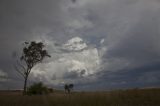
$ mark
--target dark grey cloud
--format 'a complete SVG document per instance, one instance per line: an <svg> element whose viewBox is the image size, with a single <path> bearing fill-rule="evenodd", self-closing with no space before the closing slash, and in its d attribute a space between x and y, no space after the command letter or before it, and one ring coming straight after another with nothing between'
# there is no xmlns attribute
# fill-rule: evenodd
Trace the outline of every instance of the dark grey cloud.
<svg viewBox="0 0 160 106"><path fill-rule="evenodd" d="M100 63L99 68L91 75L86 78L83 74L87 74L87 70L83 71L64 72L64 76L60 76L61 70L67 68L67 65L63 65L66 67L59 67L57 62L53 70L58 70L51 76L57 87L58 83L57 80L61 80L65 79L69 81L73 81L77 85L77 89L102 89L117 88L140 87L160 86L160 78L159 74L160 70L159 66L160 58L160 30L159 32L160 24L159 14L160 6L160 2L157 0L102 0L36 0L16 0L12 1L0 0L0 48L1 49L0 56L0 70L8 74L8 78L7 82L0 82L0 88L21 88L22 84L21 77L14 70L13 66L15 58L13 58L13 54L20 54L19 50L23 47L22 42L32 40L43 41L48 45L49 51L54 59L67 56L71 59L81 59L78 51L81 55L82 51L92 51L94 48L98 51ZM88 47L86 49L77 51L76 56L74 52L67 49L61 48L68 40L75 37L81 37ZM42 76L39 78L31 74L30 83L31 83L37 80L42 80L49 85L55 85L49 82L48 76ZM47 65L53 59L44 61ZM40 70L47 70L45 66ZM73 58L71 58L71 54L73 54ZM100 43L103 38L103 43ZM80 64L81 68L84 65ZM60 54L54 53L55 51Z"/></svg>
<svg viewBox="0 0 160 106"><path fill-rule="evenodd" d="M53 1L49 0L46 2L43 0L37 0L33 1L31 0L27 1L25 0L21 0L9 1L1 0L0 7L0 14L1 12L0 19L0 38L1 42L0 46L1 50L0 55L0 69L1 69L9 74L8 75L10 78L12 80L19 78L14 70L13 65L15 61L14 60L12 57L12 53L15 52L19 52L20 48L22 48L22 43L25 41L33 39L36 36L41 36L41 34L45 33L45 29L46 31L47 27L51 27L51 25L56 23L56 21L55 19L59 19L58 18L55 13L56 11L57 13L59 9L58 8L59 1L57 0ZM56 18L53 20L55 21L50 21L53 19L50 19L51 17L48 16L53 15L52 18ZM41 29L44 29L42 32ZM11 85L15 85L13 84L11 83ZM11 86L10 86L11 88L13 87Z"/></svg>

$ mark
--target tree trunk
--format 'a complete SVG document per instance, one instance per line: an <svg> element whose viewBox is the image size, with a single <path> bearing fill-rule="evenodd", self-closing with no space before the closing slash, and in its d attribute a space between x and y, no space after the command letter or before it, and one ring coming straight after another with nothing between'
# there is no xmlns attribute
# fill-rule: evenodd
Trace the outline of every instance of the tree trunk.
<svg viewBox="0 0 160 106"><path fill-rule="evenodd" d="M27 93L27 86L28 74L25 78L23 91L23 95L26 95Z"/></svg>

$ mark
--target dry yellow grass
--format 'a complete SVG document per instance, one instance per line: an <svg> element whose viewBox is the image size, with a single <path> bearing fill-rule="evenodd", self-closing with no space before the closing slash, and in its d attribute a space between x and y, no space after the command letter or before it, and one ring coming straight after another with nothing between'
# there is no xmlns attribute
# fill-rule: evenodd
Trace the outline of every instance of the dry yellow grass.
<svg viewBox="0 0 160 106"><path fill-rule="evenodd" d="M67 94L59 92L57 94L56 92L52 94L48 95L30 96L23 96L19 93L11 93L7 92L3 93L1 91L0 96L0 106L160 106L160 89L141 89L143 90L137 89L133 89L135 90L119 90L107 92L75 92L71 94Z"/></svg>

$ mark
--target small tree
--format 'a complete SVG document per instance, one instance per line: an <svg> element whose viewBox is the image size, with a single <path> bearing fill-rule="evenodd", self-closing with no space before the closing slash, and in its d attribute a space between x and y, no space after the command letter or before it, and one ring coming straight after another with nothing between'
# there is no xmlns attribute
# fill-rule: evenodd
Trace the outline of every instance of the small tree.
<svg viewBox="0 0 160 106"><path fill-rule="evenodd" d="M70 93L71 89L72 91L74 86L73 84L65 84L64 86L65 92Z"/></svg>
<svg viewBox="0 0 160 106"><path fill-rule="evenodd" d="M37 42L37 43L34 41L30 42L29 44L29 42L25 42L25 47L23 48L22 57L21 55L19 62L17 59L17 65L15 65L16 70L22 75L24 79L24 84L23 93L24 95L28 92L26 92L27 84L28 77L33 67L39 63L43 61L42 60L46 57L51 57L48 53L44 48L44 44L41 42Z"/></svg>
<svg viewBox="0 0 160 106"><path fill-rule="evenodd" d="M74 84L69 84L69 89L73 90Z"/></svg>

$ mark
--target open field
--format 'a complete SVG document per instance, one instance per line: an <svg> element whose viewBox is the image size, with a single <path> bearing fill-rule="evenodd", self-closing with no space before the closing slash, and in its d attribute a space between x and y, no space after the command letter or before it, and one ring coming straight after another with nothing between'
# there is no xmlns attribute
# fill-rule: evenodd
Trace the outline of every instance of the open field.
<svg viewBox="0 0 160 106"><path fill-rule="evenodd" d="M97 92L75 92L70 94L66 94L62 92L56 92L48 95L28 96L23 96L19 93L21 92L0 92L0 106L160 106L160 89L134 89L130 90L117 90L113 91Z"/></svg>

